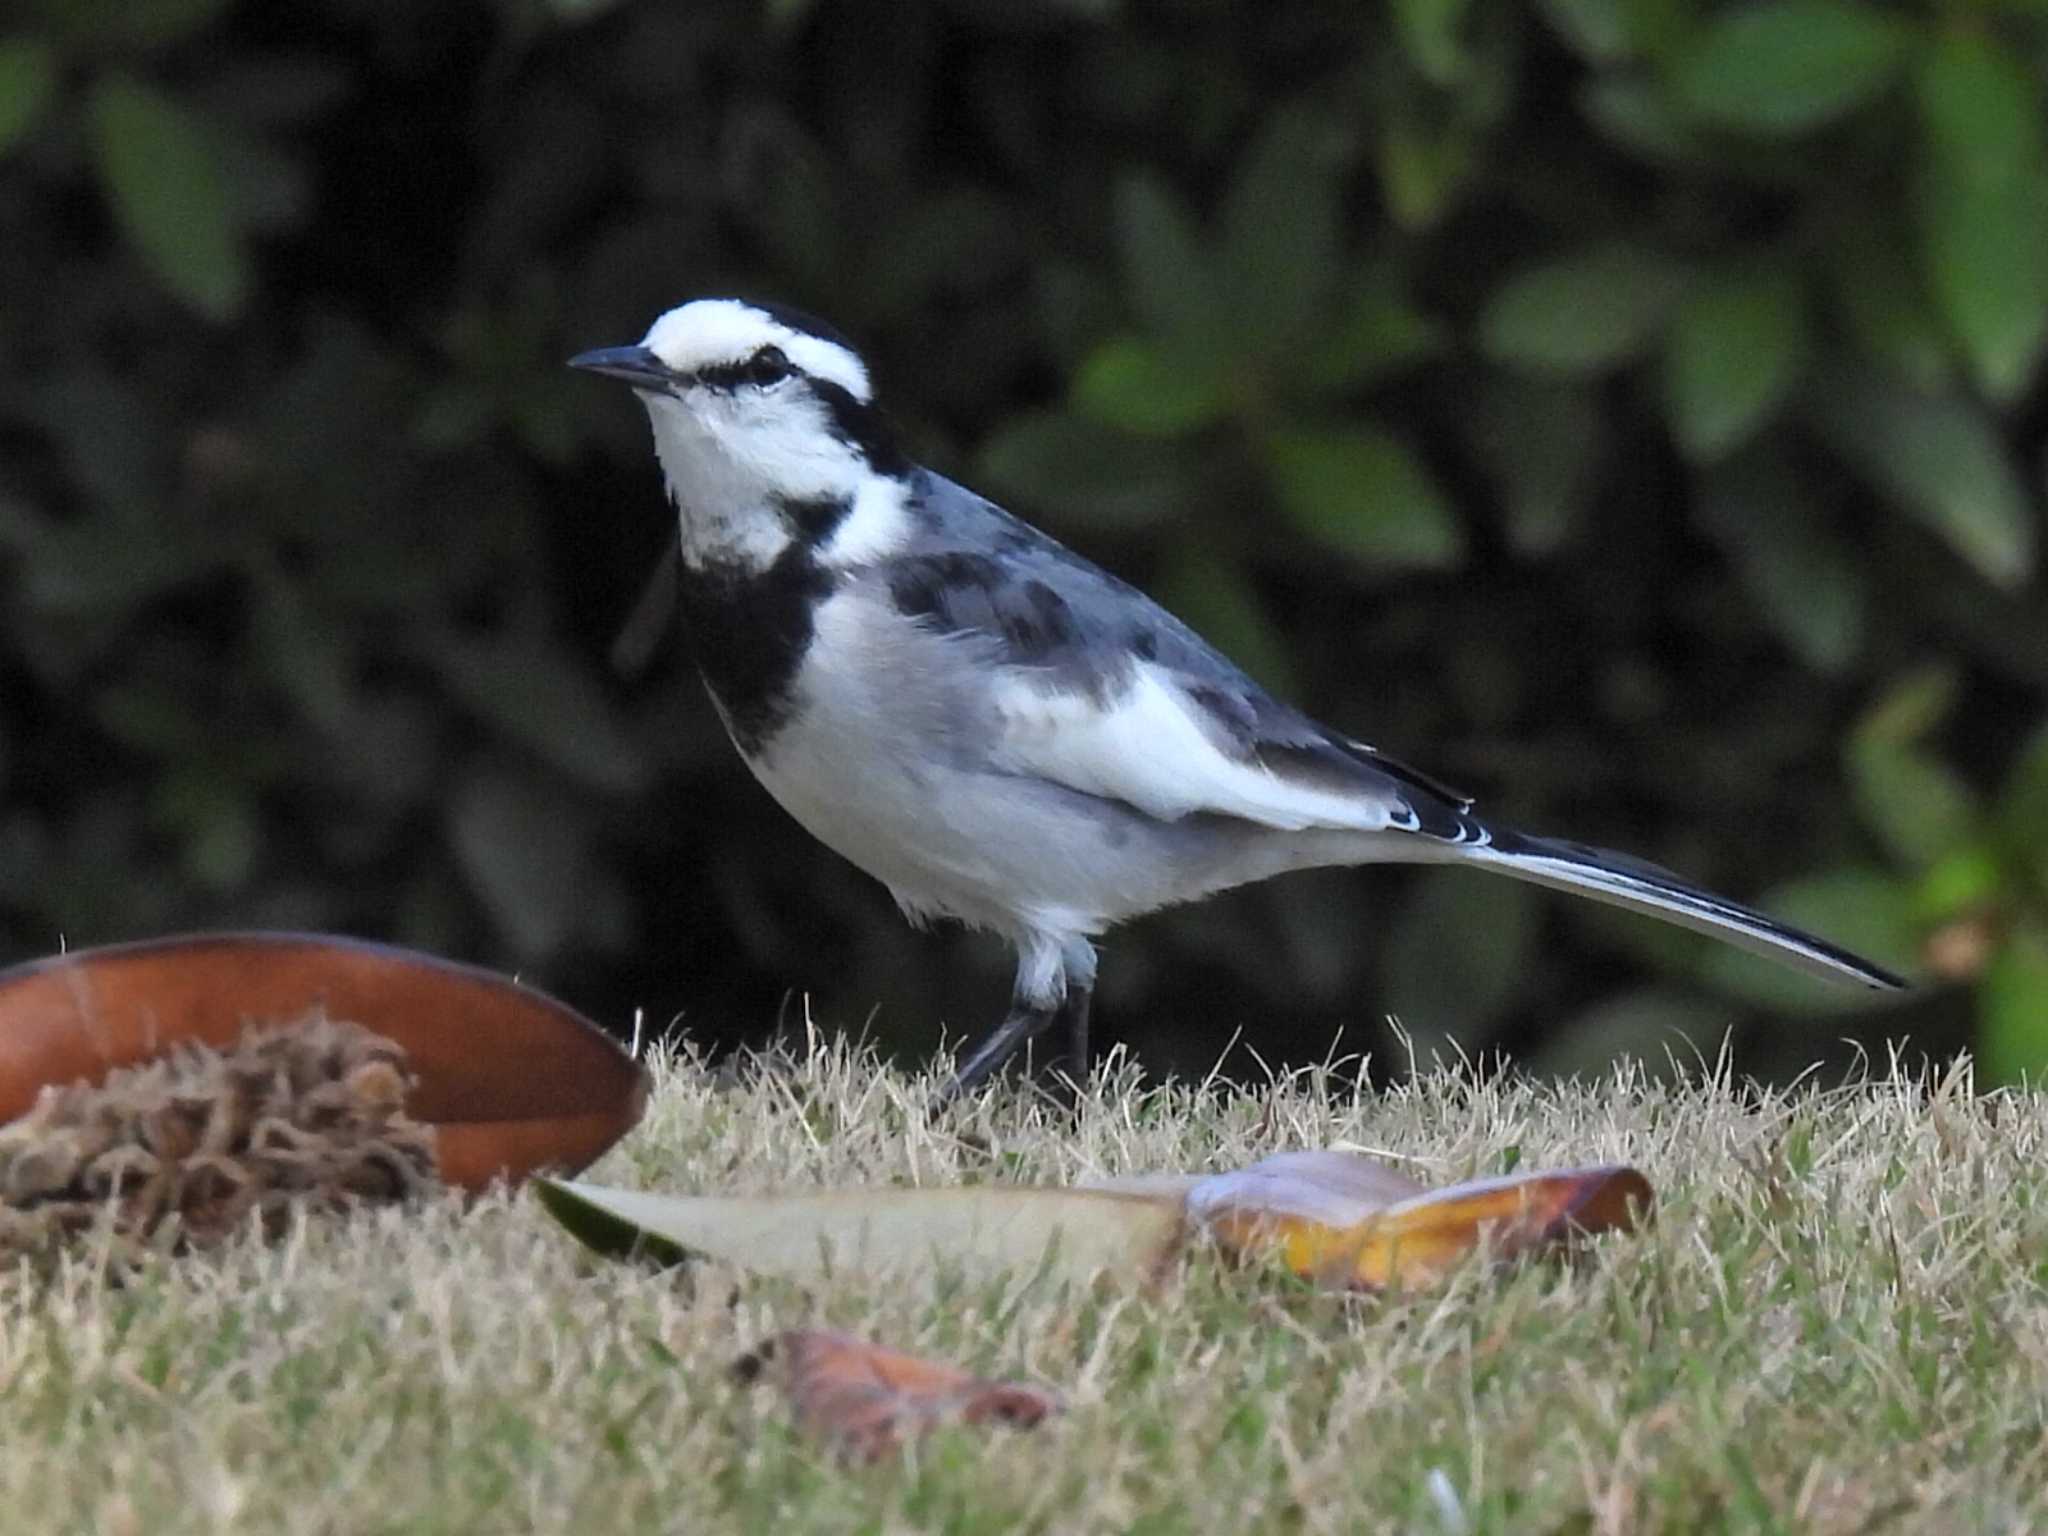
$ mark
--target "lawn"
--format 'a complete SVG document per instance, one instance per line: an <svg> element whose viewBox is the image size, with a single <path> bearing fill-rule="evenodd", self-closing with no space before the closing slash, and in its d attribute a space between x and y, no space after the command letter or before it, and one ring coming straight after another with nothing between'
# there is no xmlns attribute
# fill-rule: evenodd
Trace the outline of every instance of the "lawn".
<svg viewBox="0 0 2048 1536"><path fill-rule="evenodd" d="M2048 1116L2039 1098L1881 1075L1855 1088L1759 1092L1717 1080L1662 1084L1635 1073L1564 1087L1433 1072L1389 1093L1356 1092L1318 1071L1247 1090L1148 1088L1113 1070L1075 1112L1012 1088L936 1124L922 1109L925 1085L837 1047L728 1076L665 1060L646 1122L588 1176L616 1184L723 1192L859 1182L1062 1181L1149 1170L1226 1168L1283 1148L1343 1143L1380 1151L1435 1182L1528 1167L1628 1161L1659 1191L1653 1230L1604 1239L1576 1263L1465 1269L1426 1295L1341 1297L1194 1254L1161 1284L881 1283L843 1274L820 1292L711 1267L665 1272L593 1259L522 1195L302 1223L272 1247L249 1239L108 1284L85 1254L50 1278L0 1277L0 1528L28 1532L971 1531L1955 1531L2048 1528ZM773 1389L733 1381L730 1362L776 1330L815 1322L1057 1389L1068 1411L1032 1432L945 1429L893 1464L853 1468L797 1435Z"/></svg>

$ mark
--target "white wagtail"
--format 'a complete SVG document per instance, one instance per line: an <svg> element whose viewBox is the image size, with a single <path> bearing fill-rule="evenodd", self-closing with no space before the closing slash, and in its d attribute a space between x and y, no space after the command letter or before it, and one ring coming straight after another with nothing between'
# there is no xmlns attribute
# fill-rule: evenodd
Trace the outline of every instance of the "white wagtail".
<svg viewBox="0 0 2048 1536"><path fill-rule="evenodd" d="M640 344L585 352L570 365L630 383L651 417L655 447L680 524L681 615L701 676L740 755L771 794L818 839L882 881L913 924L947 916L1003 935L1019 953L1012 1010L961 1064L948 1092L971 1088L1055 1021L1071 1030L1070 1063L1083 1068L1096 936L1123 920L1291 870L1384 862L1470 864L1660 917L1823 975L1890 990L1903 982L1853 954L1623 855L1498 827L1440 783L1280 702L1148 597L992 503L904 456L877 407L864 361L836 330L781 306L706 298L662 314Z"/></svg>

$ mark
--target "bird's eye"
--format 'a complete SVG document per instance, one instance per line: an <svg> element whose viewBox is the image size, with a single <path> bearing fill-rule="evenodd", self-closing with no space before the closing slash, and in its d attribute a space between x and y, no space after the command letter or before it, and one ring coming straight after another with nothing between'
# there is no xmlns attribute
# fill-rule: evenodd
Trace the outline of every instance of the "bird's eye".
<svg viewBox="0 0 2048 1536"><path fill-rule="evenodd" d="M752 354L743 367L746 382L762 386L770 385L790 376L795 370L784 352L774 345L765 345Z"/></svg>

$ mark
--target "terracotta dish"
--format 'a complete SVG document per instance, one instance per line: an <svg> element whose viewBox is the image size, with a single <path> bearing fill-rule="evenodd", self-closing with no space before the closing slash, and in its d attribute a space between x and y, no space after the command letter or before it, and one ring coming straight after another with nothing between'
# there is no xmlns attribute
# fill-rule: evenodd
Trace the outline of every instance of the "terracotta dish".
<svg viewBox="0 0 2048 1536"><path fill-rule="evenodd" d="M572 1172L586 1166L636 1123L644 1108L648 1083L642 1067L590 1021L542 992L498 974L398 948L333 936L260 932L180 936L73 952L0 972L0 1124L27 1112L44 1086L99 1080L115 1068L143 1062L184 1039L231 1047L248 1023L286 1023L314 1011L362 1025L402 1046L417 1084L405 1100L410 1115L435 1127L438 1173L449 1184L476 1191L500 1176L514 1183L540 1168Z"/></svg>

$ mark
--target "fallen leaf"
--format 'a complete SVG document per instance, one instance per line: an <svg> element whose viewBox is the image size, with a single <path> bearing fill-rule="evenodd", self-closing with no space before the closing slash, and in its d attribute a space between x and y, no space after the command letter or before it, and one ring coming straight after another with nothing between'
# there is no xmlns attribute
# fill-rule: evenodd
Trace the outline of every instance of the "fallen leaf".
<svg viewBox="0 0 2048 1536"><path fill-rule="evenodd" d="M733 1369L744 1380L755 1380L773 1368L792 1403L798 1426L850 1459L871 1463L900 1451L907 1443L947 1423L1032 1428L1064 1407L1057 1394L1019 1382L990 1380L947 1363L884 1349L847 1333L803 1328L780 1333L738 1361Z"/></svg>
<svg viewBox="0 0 2048 1536"><path fill-rule="evenodd" d="M1648 1215L1654 1200L1650 1184L1638 1171L1619 1165L1518 1174L1431 1189L1370 1159L1342 1151L1304 1151L1275 1155L1249 1167L1196 1182L1186 1196L1187 1217L1235 1256L1253 1260L1277 1258L1290 1272L1326 1288L1374 1290L1412 1288L1438 1283L1481 1246L1501 1260L1558 1247L1578 1237L1631 1229Z"/></svg>
<svg viewBox="0 0 2048 1536"><path fill-rule="evenodd" d="M594 1024L542 992L493 973L410 951L347 938L283 933L238 933L167 938L68 953L0 972L0 1124L28 1112L44 1086L100 1082L113 1069L145 1062L186 1041L231 1048L249 1022L284 1022L316 1012L357 1023L402 1047L416 1083L405 1104L411 1116L434 1127L437 1168L444 1182L478 1191L500 1176L514 1183L540 1167L580 1170L639 1120L649 1086L641 1068Z"/></svg>
<svg viewBox="0 0 2048 1536"><path fill-rule="evenodd" d="M948 1267L980 1271L1037 1266L1071 1280L1109 1272L1150 1280L1181 1251L1188 1231L1203 1230L1237 1260L1276 1261L1305 1280L1336 1289L1410 1288L1435 1283L1482 1247L1498 1260L1554 1249L1586 1235L1630 1230L1649 1215L1651 1185L1634 1169L1616 1166L1524 1173L1433 1189L1368 1157L1332 1149L1277 1154L1245 1168L1210 1176L1139 1175L1072 1190L1007 1186L942 1189L875 1188L754 1196L672 1196L549 1179L535 1183L540 1200L573 1235L600 1253L673 1264L708 1256L768 1274L811 1280L840 1273L905 1275Z"/></svg>
<svg viewBox="0 0 2048 1536"><path fill-rule="evenodd" d="M1178 1250L1184 1221L1178 1195L999 1186L929 1189L880 1188L756 1196L668 1196L544 1178L534 1185L543 1204L573 1235L608 1257L641 1256L666 1264L708 1256L764 1273L811 1279L838 1273L899 1274L949 1268L980 1272L1034 1267L1061 1279L1085 1280L1106 1270L1145 1275L1156 1273Z"/></svg>

